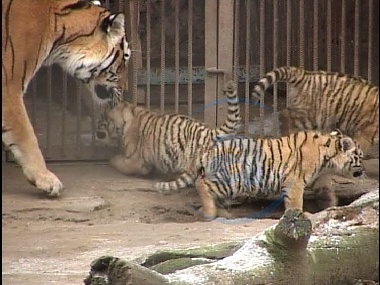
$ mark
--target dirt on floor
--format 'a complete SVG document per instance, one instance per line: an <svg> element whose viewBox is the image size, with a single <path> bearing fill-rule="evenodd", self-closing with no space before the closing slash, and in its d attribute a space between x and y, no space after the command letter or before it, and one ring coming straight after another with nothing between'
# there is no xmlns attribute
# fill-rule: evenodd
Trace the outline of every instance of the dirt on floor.
<svg viewBox="0 0 380 285"><path fill-rule="evenodd" d="M115 171L105 164L69 164L49 164L49 169L58 175L65 185L65 190L58 199L49 199L32 186L27 183L19 167L2 161L2 278L3 284L12 285L28 284L29 285L54 284L58 285L83 284L83 280L88 272L91 261L102 255L112 255L131 260L153 252L159 249L178 248L208 244L224 241L235 241L247 239L278 221L276 219L238 220L230 224L219 220L210 222L202 219L194 211L200 204L195 190L191 188L168 195L163 195L151 190L152 181L161 179L156 177L136 178L126 176ZM264 204L257 203L231 208L232 217L244 217L265 208ZM378 174L378 160L373 168Z"/></svg>
<svg viewBox="0 0 380 285"><path fill-rule="evenodd" d="M203 221L191 211L198 203L196 192L190 188L171 195L162 195L149 189L153 180L127 177L111 169L108 165L90 164L50 164L49 168L57 174L64 183L66 189L58 199L49 199L27 183L20 168L10 164L3 163L2 206L2 251L3 255L2 266L2 276L3 284L13 285L26 284L32 285L51 284L63 285L74 284L83 284L83 280L88 272L91 261L101 255L108 254L129 259L133 259L160 249L213 243L223 241L247 239L270 225L274 224L277 220L265 219L243 224L227 224Z"/></svg>

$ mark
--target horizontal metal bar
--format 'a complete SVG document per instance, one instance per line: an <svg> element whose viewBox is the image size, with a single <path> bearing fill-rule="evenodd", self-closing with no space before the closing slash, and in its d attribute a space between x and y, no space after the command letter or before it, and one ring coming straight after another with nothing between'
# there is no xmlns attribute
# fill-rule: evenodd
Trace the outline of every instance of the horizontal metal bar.
<svg viewBox="0 0 380 285"><path fill-rule="evenodd" d="M225 73L225 70L224 69L220 69L213 67L212 68L208 68L205 70L209 73Z"/></svg>
<svg viewBox="0 0 380 285"><path fill-rule="evenodd" d="M206 71L204 67L192 67L192 84L203 84L205 79L206 72L215 72L219 73L224 71L221 70L213 69L207 69ZM150 68L150 85L160 85L161 73L159 68ZM165 84L175 84L175 68L165 68ZM249 81L254 82L260 79L259 74L259 66L255 65L250 67L249 74ZM188 84L188 72L187 67L179 68L179 84ZM146 69L138 69L138 85L146 85L147 79L147 74ZM245 73L246 75L245 69L246 70L245 66L239 66L237 71L238 81L241 82L245 82L246 80Z"/></svg>

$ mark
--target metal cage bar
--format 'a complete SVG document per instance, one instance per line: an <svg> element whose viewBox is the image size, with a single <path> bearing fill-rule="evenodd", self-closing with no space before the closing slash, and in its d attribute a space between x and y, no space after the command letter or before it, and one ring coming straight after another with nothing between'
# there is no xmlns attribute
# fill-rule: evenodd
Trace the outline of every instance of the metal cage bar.
<svg viewBox="0 0 380 285"><path fill-rule="evenodd" d="M327 19L326 28L327 32L326 45L327 54L326 59L326 67L327 71L331 71L332 55L332 30L331 32L332 26L332 13L331 0L327 0Z"/></svg>
<svg viewBox="0 0 380 285"><path fill-rule="evenodd" d="M342 73L345 73L346 65L345 60L346 62L346 0L342 0L341 11L341 39L340 58L340 69Z"/></svg>
<svg viewBox="0 0 380 285"><path fill-rule="evenodd" d="M314 0L313 11L313 60L312 58L313 64L313 69L316 70L320 67L318 65L319 61L318 49L319 37L319 22L318 18L319 2L318 0Z"/></svg>
<svg viewBox="0 0 380 285"><path fill-rule="evenodd" d="M180 27L179 14L180 12L179 1L175 1L175 82L175 86L174 97L175 97L174 101L175 109L175 113L178 114L179 112L179 78L180 72L179 74L180 57L179 53L180 51L179 30L180 32L179 25Z"/></svg>
<svg viewBox="0 0 380 285"><path fill-rule="evenodd" d="M166 26L165 15L165 0L161 0L160 14L161 24L161 46L160 44L161 50L161 75L160 80L161 78L160 85L160 112L164 114L165 106L165 67L166 63L165 58L166 58L165 53L165 47L166 43L165 38L165 30Z"/></svg>
<svg viewBox="0 0 380 285"><path fill-rule="evenodd" d="M359 76L359 49L360 41L359 37L360 37L359 33L360 21L360 7L359 0L355 0L355 6L354 29L354 76Z"/></svg>
<svg viewBox="0 0 380 285"><path fill-rule="evenodd" d="M372 70L372 65L373 51L372 53L373 47L373 8L373 0L369 0L368 9L368 49L367 54L368 52L367 72L367 78L370 83L372 83L372 74L373 68Z"/></svg>
<svg viewBox="0 0 380 285"><path fill-rule="evenodd" d="M259 7L260 11L259 20L260 24L259 31L259 51L260 57L259 61L260 69L259 73L261 78L264 76L265 72L265 54L264 56L265 50L265 0L260 0ZM261 133L264 133L264 124L265 108L264 110L265 102L265 96L263 93L260 98L260 127Z"/></svg>
<svg viewBox="0 0 380 285"><path fill-rule="evenodd" d="M273 68L276 68L278 65L278 24L279 20L278 9L278 4L279 4L277 0L273 0ZM273 110L274 116L278 116L278 87L276 82L273 86ZM278 131L278 126L279 125L275 124L273 126L273 130L274 134L278 135L279 129Z"/></svg>
<svg viewBox="0 0 380 285"><path fill-rule="evenodd" d="M193 0L188 0L188 54L187 52L188 60L188 83L187 87L188 93L188 102L187 107L188 105L187 112L188 116L192 116L192 103L193 99L192 94L192 71L193 63L192 59L193 55L193 28L192 30L193 22Z"/></svg>
<svg viewBox="0 0 380 285"><path fill-rule="evenodd" d="M48 67L47 68L47 82L46 80L47 86L47 111L46 116L47 114L46 121L46 142L45 146L46 152L46 156L48 157L50 156L51 144L51 117L52 111L51 113L52 103L52 67L50 66Z"/></svg>
<svg viewBox="0 0 380 285"><path fill-rule="evenodd" d="M244 109L245 113L244 124L245 127L244 130L246 134L248 131L249 126L250 104L250 94L249 90L250 78L250 48L251 44L250 39L251 28L250 24L251 20L251 1L247 0L249 1L246 1L246 43L245 48L246 52L245 63L245 100Z"/></svg>
<svg viewBox="0 0 380 285"><path fill-rule="evenodd" d="M149 75L151 72L151 15L152 11L151 4L151 0L147 0L146 5L146 30L147 28L146 35L146 73ZM151 107L151 81L150 76L147 76L146 81L146 106L149 110Z"/></svg>

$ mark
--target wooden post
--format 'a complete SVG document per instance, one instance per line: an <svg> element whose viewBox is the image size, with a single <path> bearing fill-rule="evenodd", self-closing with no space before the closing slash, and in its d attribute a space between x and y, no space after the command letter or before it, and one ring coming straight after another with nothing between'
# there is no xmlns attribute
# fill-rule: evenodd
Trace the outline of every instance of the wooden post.
<svg viewBox="0 0 380 285"><path fill-rule="evenodd" d="M222 125L225 120L227 112L225 103L217 104L219 100L223 98L223 91L226 80L232 79L233 63L233 43L234 25L233 21L234 13L234 1L229 1L210 0L205 2L205 67L206 71L205 82L205 108L204 118L206 123L213 127Z"/></svg>

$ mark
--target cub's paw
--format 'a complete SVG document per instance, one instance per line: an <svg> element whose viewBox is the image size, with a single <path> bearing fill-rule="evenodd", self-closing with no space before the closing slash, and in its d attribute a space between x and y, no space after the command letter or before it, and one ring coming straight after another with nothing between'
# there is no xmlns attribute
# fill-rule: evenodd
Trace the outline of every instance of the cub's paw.
<svg viewBox="0 0 380 285"><path fill-rule="evenodd" d="M197 211L200 216L202 216L205 221L211 221L215 220L218 216L218 210L216 208L208 209L202 207Z"/></svg>
<svg viewBox="0 0 380 285"><path fill-rule="evenodd" d="M31 175L27 173L24 174L26 175L28 182L45 192L48 196L53 197L57 197L60 195L60 191L63 190L63 185L56 175L49 171L50 170L46 170L42 172L38 172Z"/></svg>

